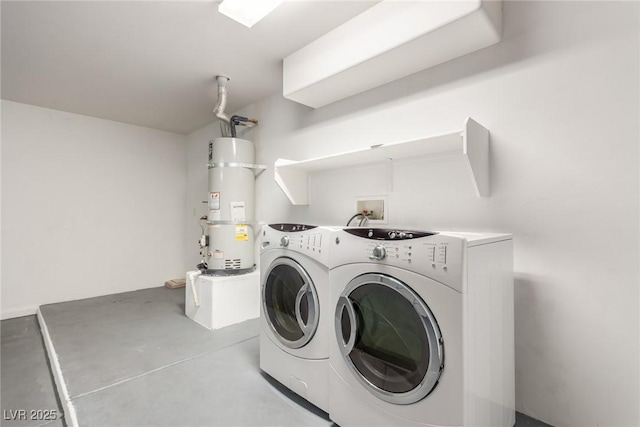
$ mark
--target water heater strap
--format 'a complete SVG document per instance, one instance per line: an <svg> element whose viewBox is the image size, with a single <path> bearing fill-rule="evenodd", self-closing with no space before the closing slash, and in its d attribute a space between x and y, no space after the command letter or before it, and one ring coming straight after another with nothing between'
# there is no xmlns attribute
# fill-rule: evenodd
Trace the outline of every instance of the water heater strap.
<svg viewBox="0 0 640 427"><path fill-rule="evenodd" d="M259 169L266 169L267 167L266 165L262 165L245 163L224 162L222 163L209 163L208 166L209 169L214 168L238 168Z"/></svg>
<svg viewBox="0 0 640 427"><path fill-rule="evenodd" d="M209 225L238 225L247 226L253 228L255 224L248 223L246 222L234 221L214 220L209 220L205 222Z"/></svg>

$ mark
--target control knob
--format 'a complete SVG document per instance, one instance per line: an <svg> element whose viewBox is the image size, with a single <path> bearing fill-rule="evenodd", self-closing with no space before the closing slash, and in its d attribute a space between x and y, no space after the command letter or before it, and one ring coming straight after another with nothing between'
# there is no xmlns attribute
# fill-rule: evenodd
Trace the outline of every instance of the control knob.
<svg viewBox="0 0 640 427"><path fill-rule="evenodd" d="M289 237L287 236L283 236L280 241L281 245L285 247L288 246L289 242Z"/></svg>
<svg viewBox="0 0 640 427"><path fill-rule="evenodd" d="M373 248L372 253L369 259L377 260L381 260L385 258L386 256L386 248L382 245L378 245Z"/></svg>

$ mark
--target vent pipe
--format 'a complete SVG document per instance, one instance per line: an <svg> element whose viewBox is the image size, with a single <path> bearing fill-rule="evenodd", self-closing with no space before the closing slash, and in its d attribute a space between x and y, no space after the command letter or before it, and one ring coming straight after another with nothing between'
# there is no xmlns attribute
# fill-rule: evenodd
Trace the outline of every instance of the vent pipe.
<svg viewBox="0 0 640 427"><path fill-rule="evenodd" d="M222 75L217 75L216 79L218 86L218 100L216 106L213 111L214 115L220 120L221 132L222 137L231 137L235 138L236 136L235 126L240 125L248 127L252 127L258 124L258 120L235 115L229 118L225 113L227 102L227 83L230 79L229 77Z"/></svg>
<svg viewBox="0 0 640 427"><path fill-rule="evenodd" d="M218 86L218 100L216 106L213 111L214 115L220 120L220 122L222 137L227 137L231 136L230 121L229 117L225 113L226 106L227 102L227 82L230 80L229 77L222 75L217 75L216 79Z"/></svg>

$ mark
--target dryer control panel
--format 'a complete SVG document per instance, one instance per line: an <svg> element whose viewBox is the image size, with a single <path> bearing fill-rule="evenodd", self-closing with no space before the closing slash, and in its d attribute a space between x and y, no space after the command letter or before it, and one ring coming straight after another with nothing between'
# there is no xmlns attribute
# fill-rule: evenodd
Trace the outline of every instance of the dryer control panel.
<svg viewBox="0 0 640 427"><path fill-rule="evenodd" d="M384 240L386 241L391 240L395 241L402 240L410 240L416 238L430 236L438 233L435 232L421 231L416 231L393 229L371 228L347 228L343 230L348 233L356 236L373 240Z"/></svg>
<svg viewBox="0 0 640 427"><path fill-rule="evenodd" d="M330 257L330 268L343 264L368 262L377 264L394 266L415 272L442 282L459 291L463 291L463 279L462 263L466 242L464 238L434 232L390 229L359 228L341 230L334 234Z"/></svg>

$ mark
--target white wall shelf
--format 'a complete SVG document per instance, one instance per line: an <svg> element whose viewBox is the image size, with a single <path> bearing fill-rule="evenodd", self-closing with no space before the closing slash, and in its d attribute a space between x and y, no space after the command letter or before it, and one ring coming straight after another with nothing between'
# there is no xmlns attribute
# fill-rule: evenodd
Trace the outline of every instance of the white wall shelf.
<svg viewBox="0 0 640 427"><path fill-rule="evenodd" d="M454 132L408 141L376 145L352 151L328 156L299 161L283 159L277 159L274 166L274 179L289 199L293 205L308 205L308 199L309 173L317 171L345 168L370 164L448 153L458 154L463 157L470 173L470 177L478 197L488 197L490 193L489 164L489 131L471 118L466 118L463 129Z"/></svg>

